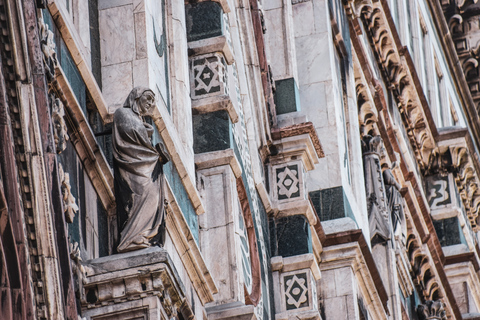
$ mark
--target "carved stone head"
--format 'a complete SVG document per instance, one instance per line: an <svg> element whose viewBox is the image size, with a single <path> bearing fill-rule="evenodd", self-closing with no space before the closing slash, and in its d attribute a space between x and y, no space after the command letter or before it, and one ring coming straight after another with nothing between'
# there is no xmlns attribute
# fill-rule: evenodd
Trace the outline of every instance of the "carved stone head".
<svg viewBox="0 0 480 320"><path fill-rule="evenodd" d="M132 109L136 113L142 116L152 116L155 106L155 96L154 92L150 89L145 87L137 87L133 88L124 103L123 107L127 107Z"/></svg>

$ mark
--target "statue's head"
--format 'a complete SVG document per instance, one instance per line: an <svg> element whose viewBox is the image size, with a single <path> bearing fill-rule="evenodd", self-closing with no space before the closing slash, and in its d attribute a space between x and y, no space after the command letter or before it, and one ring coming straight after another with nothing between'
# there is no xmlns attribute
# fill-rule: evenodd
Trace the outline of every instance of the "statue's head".
<svg viewBox="0 0 480 320"><path fill-rule="evenodd" d="M130 107L136 113L142 116L152 116L153 112L155 108L155 96L154 92L150 89L145 87L135 87L130 93L125 102L123 107Z"/></svg>

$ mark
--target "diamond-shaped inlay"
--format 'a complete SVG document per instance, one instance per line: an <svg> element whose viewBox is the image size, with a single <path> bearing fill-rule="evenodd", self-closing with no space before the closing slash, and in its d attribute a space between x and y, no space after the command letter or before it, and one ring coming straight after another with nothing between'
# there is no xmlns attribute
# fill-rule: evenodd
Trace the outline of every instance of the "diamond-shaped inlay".
<svg viewBox="0 0 480 320"><path fill-rule="evenodd" d="M298 165L291 165L276 169L277 181L277 185L278 199L281 200L288 199L300 196L299 179L299 174Z"/></svg>
<svg viewBox="0 0 480 320"><path fill-rule="evenodd" d="M286 310L296 309L309 306L308 297L308 290L307 275L308 274L304 273L297 274L284 277Z"/></svg>
<svg viewBox="0 0 480 320"><path fill-rule="evenodd" d="M191 65L192 99L196 99L216 95L226 94L228 91L226 73L226 65L225 60L222 55L216 53L206 56L194 57Z"/></svg>

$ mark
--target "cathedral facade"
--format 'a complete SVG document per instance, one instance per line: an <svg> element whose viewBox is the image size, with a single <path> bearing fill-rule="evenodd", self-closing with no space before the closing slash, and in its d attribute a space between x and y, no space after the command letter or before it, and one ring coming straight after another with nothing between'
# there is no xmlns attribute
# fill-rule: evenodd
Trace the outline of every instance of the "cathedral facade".
<svg viewBox="0 0 480 320"><path fill-rule="evenodd" d="M480 3L471 0L0 0L0 319L112 320L116 319L183 320L259 319L375 320L480 319Z"/></svg>

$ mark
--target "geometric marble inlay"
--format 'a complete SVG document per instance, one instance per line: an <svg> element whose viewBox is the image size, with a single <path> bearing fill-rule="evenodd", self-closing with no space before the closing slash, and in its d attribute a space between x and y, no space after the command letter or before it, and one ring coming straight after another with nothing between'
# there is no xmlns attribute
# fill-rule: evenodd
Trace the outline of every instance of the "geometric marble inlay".
<svg viewBox="0 0 480 320"><path fill-rule="evenodd" d="M299 172L297 163L296 165L290 165L280 168L276 169L277 182L277 186L278 200L290 199L291 198L300 197L300 192L299 179L298 172Z"/></svg>
<svg viewBox="0 0 480 320"><path fill-rule="evenodd" d="M211 54L198 56L191 58L191 99L197 99L219 95L224 95L228 93L226 63L222 54L215 53Z"/></svg>
<svg viewBox="0 0 480 320"><path fill-rule="evenodd" d="M284 277L285 293L286 309L289 310L301 308L309 306L308 292L307 273L300 273L294 275L286 276Z"/></svg>

